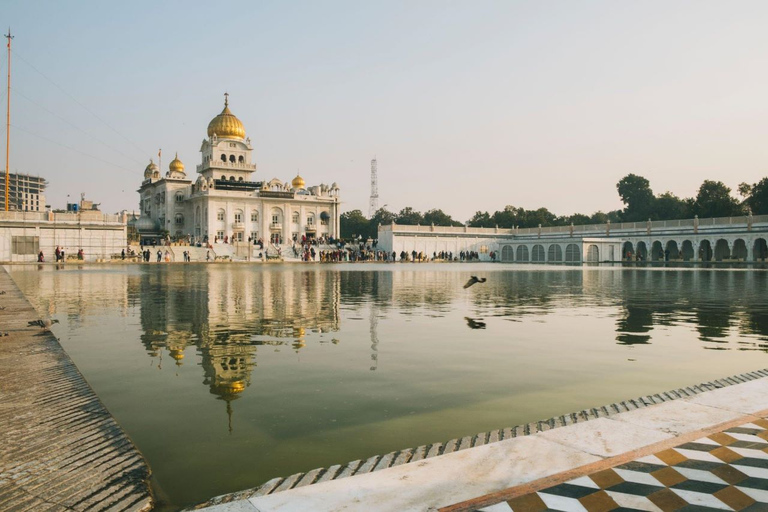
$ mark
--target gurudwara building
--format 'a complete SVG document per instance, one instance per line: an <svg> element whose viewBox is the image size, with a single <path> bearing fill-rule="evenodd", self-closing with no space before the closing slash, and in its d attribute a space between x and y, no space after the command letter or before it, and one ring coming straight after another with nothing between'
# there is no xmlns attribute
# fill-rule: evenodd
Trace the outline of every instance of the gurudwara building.
<svg viewBox="0 0 768 512"><path fill-rule="evenodd" d="M144 173L144 181L139 189L141 218L135 224L143 242L167 237L211 243L226 241L243 242L261 240L265 243L282 244L305 238L338 237L340 212L339 188L336 184L308 186L299 174L289 183L276 179L256 181L254 177L257 167L253 159L253 146L242 123L229 109L226 93L223 111L211 120L201 147L201 163L196 166L197 177L188 176L184 165L176 154L165 175L151 159Z"/></svg>

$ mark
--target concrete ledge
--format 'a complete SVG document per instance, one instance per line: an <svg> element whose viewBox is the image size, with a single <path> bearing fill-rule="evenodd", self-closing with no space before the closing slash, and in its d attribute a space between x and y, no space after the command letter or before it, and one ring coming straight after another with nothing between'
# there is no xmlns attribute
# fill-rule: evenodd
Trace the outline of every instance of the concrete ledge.
<svg viewBox="0 0 768 512"><path fill-rule="evenodd" d="M731 417L731 413L724 413L719 408L692 400L695 396L712 404L735 399L731 396L723 395L714 392L736 385L741 385L768 377L768 369L762 369L709 382L580 411L522 425L495 430L448 441L401 450L381 456L374 456L364 461L356 461L273 479L255 488L217 497L188 510L207 509L214 506L233 503L304 487L418 462L472 448L549 431L558 428L606 418L632 424L643 428L662 420L666 421L658 428L653 428L674 437L685 431ZM746 393L744 400L733 402L742 404L741 409L750 410L754 408L751 393ZM608 456L610 448L607 444L597 456ZM556 435L550 441L567 444L565 440ZM669 403L682 404L675 407L674 417L669 417L672 412ZM664 404L664 408L649 407ZM759 409L768 408L767 404ZM600 451L595 447L592 452ZM758 386L762 388L764 380Z"/></svg>
<svg viewBox="0 0 768 512"><path fill-rule="evenodd" d="M0 510L108 510L143 511L153 508L148 481L150 472L142 456L106 409L52 334L37 327L29 327L26 322L40 318L5 270L0 268L0 356L0 431L3 437L0 446Z"/></svg>

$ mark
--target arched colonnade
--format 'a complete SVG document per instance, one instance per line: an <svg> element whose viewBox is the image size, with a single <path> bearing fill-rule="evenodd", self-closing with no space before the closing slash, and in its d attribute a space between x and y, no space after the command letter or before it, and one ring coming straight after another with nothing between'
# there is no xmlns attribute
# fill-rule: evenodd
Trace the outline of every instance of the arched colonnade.
<svg viewBox="0 0 768 512"><path fill-rule="evenodd" d="M766 241L767 237L759 236L747 237L735 235L728 236L665 238L634 238L623 241L621 255L622 261L691 261L695 262L724 261L766 261L768 257L768 245Z"/></svg>

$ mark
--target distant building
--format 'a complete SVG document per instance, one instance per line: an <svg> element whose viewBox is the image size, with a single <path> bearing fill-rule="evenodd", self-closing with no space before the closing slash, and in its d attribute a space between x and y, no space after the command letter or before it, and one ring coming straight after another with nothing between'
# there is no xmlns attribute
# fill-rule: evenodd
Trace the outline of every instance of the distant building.
<svg viewBox="0 0 768 512"><path fill-rule="evenodd" d="M46 205L44 192L48 182L42 177L18 173L9 173L9 210L16 211L45 211ZM5 179L5 173L0 173L0 195L2 195L2 203L4 203Z"/></svg>
<svg viewBox="0 0 768 512"><path fill-rule="evenodd" d="M298 174L291 182L282 182L278 179L254 181L256 166L252 159L253 147L242 123L230 110L226 98L223 111L211 120L201 146L202 160L196 167L197 178L187 177L184 165L177 156L170 163L168 172L163 175L157 165L151 160L144 173L144 179L139 189L141 218L134 224L144 243L167 236L211 243L225 241L241 242L262 240L266 243L281 244L304 238L338 237L340 212L339 187L335 184L329 185L306 186L305 182Z"/></svg>

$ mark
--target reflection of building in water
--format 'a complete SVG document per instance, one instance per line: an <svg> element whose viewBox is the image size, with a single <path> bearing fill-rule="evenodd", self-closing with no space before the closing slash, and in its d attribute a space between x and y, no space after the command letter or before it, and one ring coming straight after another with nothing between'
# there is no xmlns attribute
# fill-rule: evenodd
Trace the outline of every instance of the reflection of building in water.
<svg viewBox="0 0 768 512"><path fill-rule="evenodd" d="M142 268L138 289L141 299L142 342L150 356L158 357L166 350L179 366L185 362L185 350L194 344L201 357L205 384L210 387L210 392L227 402L227 410L231 415L231 404L250 384L259 346L288 346L297 351L304 347L311 333L337 331L339 327L340 279L339 273L315 270L265 271L261 269L224 267L188 267L181 271L164 267Z"/></svg>

